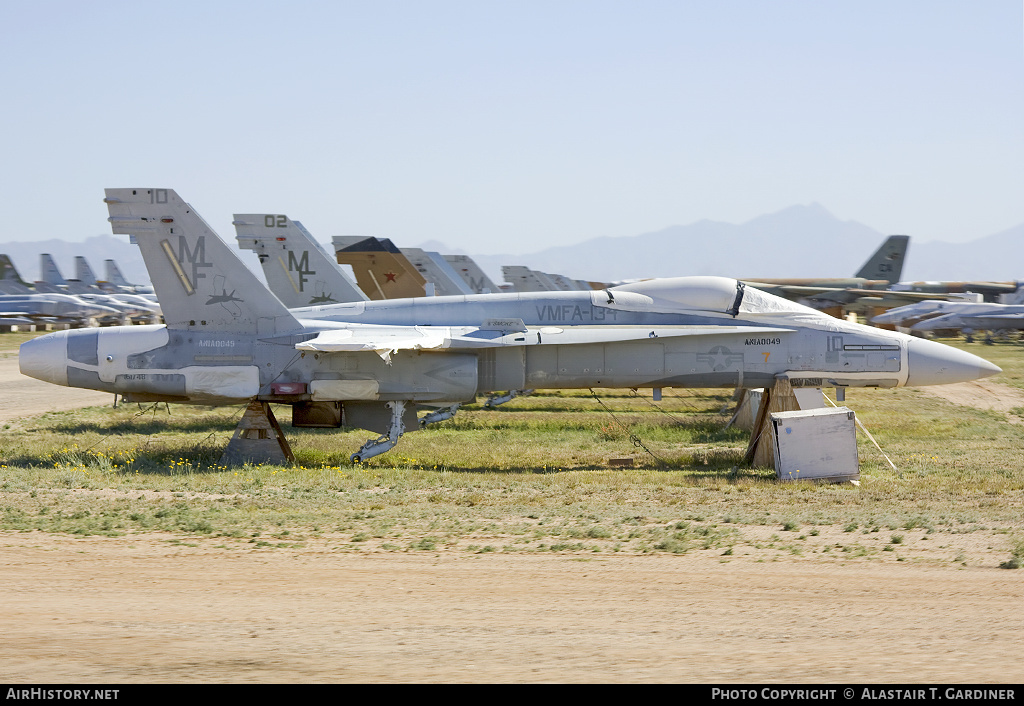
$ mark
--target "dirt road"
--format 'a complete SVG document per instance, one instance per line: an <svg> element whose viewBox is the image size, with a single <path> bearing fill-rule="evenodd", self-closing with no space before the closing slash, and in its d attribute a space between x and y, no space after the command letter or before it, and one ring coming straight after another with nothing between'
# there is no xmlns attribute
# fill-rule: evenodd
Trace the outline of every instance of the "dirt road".
<svg viewBox="0 0 1024 706"><path fill-rule="evenodd" d="M764 563L728 557L389 553L354 555L318 549L247 549L175 544L166 537L74 538L33 533L0 534L0 595L4 596L0 661L8 682L843 682L1022 682L1024 675L1018 652L1024 601L1024 572L995 569L794 560Z"/></svg>
<svg viewBox="0 0 1024 706"><path fill-rule="evenodd" d="M57 386L22 375L19 371L17 356L0 357L0 388L3 398L0 408L0 423L16 419L45 413L88 406L113 404L113 396L108 393Z"/></svg>
<svg viewBox="0 0 1024 706"><path fill-rule="evenodd" d="M1016 408L1024 407L1024 391L999 383L984 379L954 384L917 388L924 393L956 404L1007 413ZM1022 419L1009 414L1007 419L1013 423L1022 423Z"/></svg>

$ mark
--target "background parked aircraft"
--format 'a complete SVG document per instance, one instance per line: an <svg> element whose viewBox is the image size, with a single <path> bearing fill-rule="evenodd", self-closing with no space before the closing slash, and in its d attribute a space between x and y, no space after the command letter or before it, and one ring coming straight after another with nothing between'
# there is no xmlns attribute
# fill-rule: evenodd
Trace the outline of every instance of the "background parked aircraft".
<svg viewBox="0 0 1024 706"><path fill-rule="evenodd" d="M283 214L234 214L234 223L238 247L256 252L271 291L289 308L304 307L343 302L366 301L368 298L352 279L298 221L293 221Z"/></svg>
<svg viewBox="0 0 1024 706"><path fill-rule="evenodd" d="M382 238L351 236L334 236L332 240L338 264L352 266L359 287L369 299L375 300L425 296L427 281L389 239Z"/></svg>
<svg viewBox="0 0 1024 706"><path fill-rule="evenodd" d="M836 320L727 278L705 277L645 281L605 291L475 295L349 304L350 323L300 320L269 292L191 207L170 190L108 189L106 195L113 232L135 235L166 315L167 325L54 333L24 343L19 357L22 373L58 384L120 393L128 399L228 404L254 400L291 404L295 426L339 426L344 423L380 432L382 437L367 442L354 456L355 461L391 449L408 426L410 410L418 403L457 405L485 391L522 388L653 387L764 387L781 375L808 386L888 386L942 384L992 375L1000 369L975 356L937 343ZM232 307L219 305L228 291Z"/></svg>
<svg viewBox="0 0 1024 706"><path fill-rule="evenodd" d="M444 255L445 260L451 265L455 272L459 275L474 294L494 293L500 291L499 287L494 283L471 257L464 255Z"/></svg>

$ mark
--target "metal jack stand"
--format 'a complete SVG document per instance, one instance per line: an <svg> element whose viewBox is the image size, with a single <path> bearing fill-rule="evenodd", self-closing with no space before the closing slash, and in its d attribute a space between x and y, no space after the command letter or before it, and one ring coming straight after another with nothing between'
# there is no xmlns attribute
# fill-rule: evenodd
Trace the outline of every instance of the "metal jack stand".
<svg viewBox="0 0 1024 706"><path fill-rule="evenodd" d="M432 424L452 418L456 413L459 408L461 403L456 403L445 409L439 409L429 413L418 420L420 428L425 428L427 425Z"/></svg>
<svg viewBox="0 0 1024 706"><path fill-rule="evenodd" d="M350 459L353 463L359 463L389 450L395 446L398 440L403 434L405 429L403 419L406 401L392 401L385 404L391 411L392 417L389 431L387 435L383 435L374 440L367 441Z"/></svg>
<svg viewBox="0 0 1024 706"><path fill-rule="evenodd" d="M248 463L260 463L283 465L294 461L294 457L287 441L268 403L253 400L249 404L232 437L218 463L225 466L236 466Z"/></svg>

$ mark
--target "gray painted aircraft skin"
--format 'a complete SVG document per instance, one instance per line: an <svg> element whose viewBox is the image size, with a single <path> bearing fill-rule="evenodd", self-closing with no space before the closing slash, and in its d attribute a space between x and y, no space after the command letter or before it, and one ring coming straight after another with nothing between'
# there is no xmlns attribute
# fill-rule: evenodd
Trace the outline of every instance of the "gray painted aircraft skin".
<svg viewBox="0 0 1024 706"><path fill-rule="evenodd" d="M870 323L875 324L882 324L908 328L921 321L961 310L969 311L973 310L986 311L991 308L993 304L976 301L955 301L940 299L930 299L912 304L893 308L871 318Z"/></svg>
<svg viewBox="0 0 1024 706"><path fill-rule="evenodd" d="M102 290L87 260L82 256L75 256L76 280L65 280L51 255L45 253L40 255L42 280L36 283L36 289L42 292L56 293L61 292L93 305L95 311L87 316L103 323L128 323L128 319L152 320L159 315L159 307L143 300L121 300Z"/></svg>
<svg viewBox="0 0 1024 706"><path fill-rule="evenodd" d="M21 278L14 264L8 255L4 254L0 254L0 293L7 294L29 294L34 293L29 287L28 283Z"/></svg>
<svg viewBox="0 0 1024 706"><path fill-rule="evenodd" d="M953 330L969 333L979 331L1018 330L1024 327L1024 305L984 304L966 304L946 313L917 322L911 327L911 331L938 331Z"/></svg>
<svg viewBox="0 0 1024 706"><path fill-rule="evenodd" d="M501 291L499 287L488 277L474 260L467 255L443 255L444 259L448 262L458 276L460 276L469 288L471 293L481 294Z"/></svg>
<svg viewBox="0 0 1024 706"><path fill-rule="evenodd" d="M282 214L235 214L233 223L239 248L253 250L258 256L270 289L289 308L335 303L367 300L366 296L351 278L300 223Z"/></svg>
<svg viewBox="0 0 1024 706"><path fill-rule="evenodd" d="M87 260L84 256L75 256L75 265L76 279L87 287L101 289L101 283L96 277L92 269Z"/></svg>
<svg viewBox="0 0 1024 706"><path fill-rule="evenodd" d="M424 278L429 283L434 284L436 295L447 296L473 293L472 291L439 253L416 248L400 248L401 252Z"/></svg>
<svg viewBox="0 0 1024 706"><path fill-rule="evenodd" d="M127 400L233 405L253 399L292 405L295 426L355 426L383 434L352 455L358 461L388 450L415 421L415 405L456 406L486 392L525 388L552 389L600 387L764 387L783 375L799 386L897 386L953 383L997 374L999 368L976 356L938 343L842 321L725 278L703 277L644 281L603 291L421 298L373 302L288 311L193 210L171 189L107 189L106 195L113 233L135 235L164 311L166 324L55 332L22 344L19 359L22 373L48 382L121 394ZM229 291L232 307L210 302ZM308 318L331 308L331 319Z"/></svg>
<svg viewBox="0 0 1024 706"><path fill-rule="evenodd" d="M61 293L39 293L35 294L0 295L0 323L13 323L11 319L16 318L27 319L37 323L48 322L82 324L88 324L90 319L106 317L119 317L121 312L114 308L101 304L86 301L77 296Z"/></svg>
<svg viewBox="0 0 1024 706"><path fill-rule="evenodd" d="M907 328L914 332L961 331L969 334L978 331L1018 330L1024 327L1024 304L999 304L984 302L974 302L930 300L911 305L893 309L873 318L872 323L890 324Z"/></svg>

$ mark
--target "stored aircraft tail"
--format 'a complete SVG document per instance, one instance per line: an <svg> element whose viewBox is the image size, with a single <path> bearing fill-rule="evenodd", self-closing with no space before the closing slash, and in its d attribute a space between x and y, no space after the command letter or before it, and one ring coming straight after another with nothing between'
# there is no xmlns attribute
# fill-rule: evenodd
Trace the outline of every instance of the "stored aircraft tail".
<svg viewBox="0 0 1024 706"><path fill-rule="evenodd" d="M434 284L435 294L441 296L475 294L465 283L446 260L438 252L429 252L419 248L402 248L401 252L418 272L424 277L428 284Z"/></svg>
<svg viewBox="0 0 1024 706"><path fill-rule="evenodd" d="M40 256L41 281L55 286L66 285L67 283L56 264L51 255L43 252Z"/></svg>
<svg viewBox="0 0 1024 706"><path fill-rule="evenodd" d="M258 256L271 291L289 308L295 308L346 302L367 301L367 297L350 277L336 264L302 225L284 215L274 214L234 214L234 223L239 248L254 250Z"/></svg>
<svg viewBox="0 0 1024 706"><path fill-rule="evenodd" d="M269 336L296 330L302 327L282 303L269 291L197 213L171 189L122 188L105 190L113 234L131 234L139 246L169 329L181 328L199 331L265 334Z"/></svg>
<svg viewBox="0 0 1024 706"><path fill-rule="evenodd" d="M75 256L75 265L76 279L87 287L98 287L98 281L89 264L84 256Z"/></svg>
<svg viewBox="0 0 1024 706"><path fill-rule="evenodd" d="M906 235L890 235L854 276L870 280L887 280L891 285L901 281L901 276L910 237Z"/></svg>
<svg viewBox="0 0 1024 706"><path fill-rule="evenodd" d="M500 288L488 277L473 259L465 255L443 255L444 258L475 294L500 292Z"/></svg>
<svg viewBox="0 0 1024 706"><path fill-rule="evenodd" d="M5 254L0 254L0 292L13 294L16 293L27 293L30 291L27 284L21 278L9 256Z"/></svg>
<svg viewBox="0 0 1024 706"><path fill-rule="evenodd" d="M131 288L134 286L128 282L120 271L116 263L113 259L106 259L105 264L106 280L116 288Z"/></svg>
<svg viewBox="0 0 1024 706"><path fill-rule="evenodd" d="M412 297L423 297L426 293L426 280L393 243L389 239L369 237L351 243L351 237L339 236L334 239L337 259L339 264L352 266L359 288L372 300L390 299Z"/></svg>

